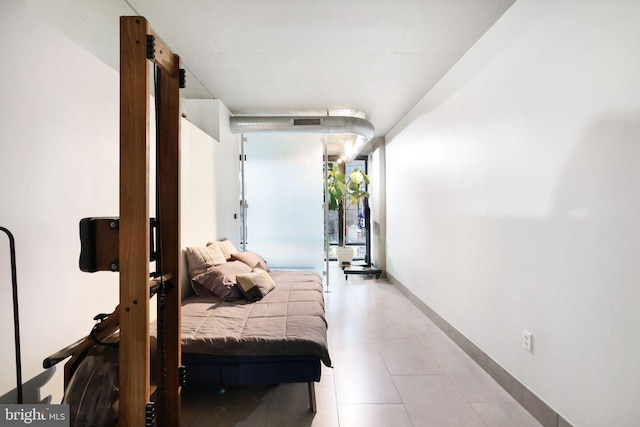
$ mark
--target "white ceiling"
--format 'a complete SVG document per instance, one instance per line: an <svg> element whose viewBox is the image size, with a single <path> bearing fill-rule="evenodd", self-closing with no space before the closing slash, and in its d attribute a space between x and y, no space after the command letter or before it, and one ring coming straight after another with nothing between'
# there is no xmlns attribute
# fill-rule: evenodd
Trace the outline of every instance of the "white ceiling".
<svg viewBox="0 0 640 427"><path fill-rule="evenodd" d="M234 114L249 115L276 114L339 115L360 114L374 124L377 136L384 136L430 89L516 0L509 0L203 0L111 0L26 0L28 7L114 67L118 69L118 16L122 14L138 14L147 18L153 28L182 60L189 73L184 98L219 98Z"/></svg>

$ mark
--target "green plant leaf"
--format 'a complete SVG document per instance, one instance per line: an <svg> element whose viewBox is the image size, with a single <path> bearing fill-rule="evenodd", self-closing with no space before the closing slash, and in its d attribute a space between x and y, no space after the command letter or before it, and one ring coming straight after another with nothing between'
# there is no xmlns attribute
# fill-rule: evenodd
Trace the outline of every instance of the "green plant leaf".
<svg viewBox="0 0 640 427"><path fill-rule="evenodd" d="M340 209L340 203L344 201L345 204L354 205L358 204L363 197L369 197L369 193L361 188L363 181L367 186L370 182L369 178L364 172L359 169L355 169L350 172L348 181L347 183L345 174L341 172L339 166L329 163L328 175L326 184L329 195L328 206L328 210L336 210Z"/></svg>
<svg viewBox="0 0 640 427"><path fill-rule="evenodd" d="M351 172L350 177L350 182L354 183L357 187L358 186L363 182L364 178L364 174L358 169L355 169Z"/></svg>
<svg viewBox="0 0 640 427"><path fill-rule="evenodd" d="M331 197L329 201L328 208L330 210L338 210L338 199Z"/></svg>

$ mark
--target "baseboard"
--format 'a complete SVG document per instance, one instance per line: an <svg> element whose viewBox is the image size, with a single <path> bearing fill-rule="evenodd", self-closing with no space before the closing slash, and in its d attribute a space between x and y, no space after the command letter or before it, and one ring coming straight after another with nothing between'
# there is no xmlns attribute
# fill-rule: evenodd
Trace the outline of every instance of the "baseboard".
<svg viewBox="0 0 640 427"><path fill-rule="evenodd" d="M466 353L538 421L545 427L571 427L573 426L530 390L510 374L496 362L437 313L415 295L391 274L387 272L387 277L390 283L397 287L405 296Z"/></svg>

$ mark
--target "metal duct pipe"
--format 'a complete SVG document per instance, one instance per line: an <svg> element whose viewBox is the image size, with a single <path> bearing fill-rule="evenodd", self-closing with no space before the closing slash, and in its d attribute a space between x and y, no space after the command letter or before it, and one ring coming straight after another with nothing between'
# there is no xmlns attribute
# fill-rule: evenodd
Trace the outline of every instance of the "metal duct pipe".
<svg viewBox="0 0 640 427"><path fill-rule="evenodd" d="M231 133L271 132L295 132L318 133L346 133L360 135L367 141L371 140L375 133L375 129L372 123L367 120L361 118L348 116L234 116L230 118Z"/></svg>

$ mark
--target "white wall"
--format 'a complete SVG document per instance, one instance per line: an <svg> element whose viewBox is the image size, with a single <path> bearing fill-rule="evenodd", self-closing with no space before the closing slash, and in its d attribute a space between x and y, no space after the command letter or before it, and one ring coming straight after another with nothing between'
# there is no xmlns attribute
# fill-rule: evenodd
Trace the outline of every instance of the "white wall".
<svg viewBox="0 0 640 427"><path fill-rule="evenodd" d="M90 274L79 271L79 219L89 216L117 216L119 212L119 80L118 73L26 10L22 2L1 2L0 11L0 50L10 59L0 72L0 98L3 104L0 119L0 224L13 232L16 240L20 312L24 401L28 403L44 400L60 403L63 391L63 363L47 371L41 367L44 358L87 335L94 323L93 316L101 312L111 312L118 303L118 274L102 272ZM215 168L214 140L184 119L181 125L182 147L182 245L201 245L216 237ZM6 347L0 354L0 402L15 402L15 384L9 253L7 240L2 232L0 236L0 339Z"/></svg>
<svg viewBox="0 0 640 427"><path fill-rule="evenodd" d="M519 0L387 137L387 203L387 271L576 426L635 426L640 421L640 370L636 367L640 357L639 310L640 236L640 54L640 3L636 1L558 0ZM534 354L523 351L521 335L523 328L534 334Z"/></svg>
<svg viewBox="0 0 640 427"><path fill-rule="evenodd" d="M216 142L213 146L215 154L215 164L213 168L218 179L215 186L217 235L214 239L221 239L226 238L232 241L236 247L240 248L240 238L239 165L240 135L231 133L229 121L231 113L221 101L216 99L188 99L184 102L187 119L212 137Z"/></svg>
<svg viewBox="0 0 640 427"><path fill-rule="evenodd" d="M83 274L78 267L80 247L78 223L83 216L118 216L119 81L117 73L26 11L22 2L2 2L0 17L0 49L7 59L0 73L0 98L3 104L0 119L0 223L11 230L16 238L22 344L23 380L27 382L43 372L42 363L44 358L86 335L93 325L93 316L101 312L111 312L118 303L118 275L109 273ZM0 237L0 325L0 340L7 348L0 353L0 396L15 388L12 318L11 312L9 256L4 237ZM41 390L40 399L52 394L54 404L62 398L62 365L53 380ZM35 396L25 389L25 402L34 402Z"/></svg>
<svg viewBox="0 0 640 427"><path fill-rule="evenodd" d="M386 170L385 172L386 164L384 138L376 144L376 145L368 160L368 175L371 181L369 202L371 218L371 249L371 262L376 266L384 271L386 270Z"/></svg>
<svg viewBox="0 0 640 427"><path fill-rule="evenodd" d="M231 114L224 104L218 100L214 100L217 114L217 126L220 143L215 145L215 167L217 179L215 188L216 192L217 234L218 239L226 238L232 241L239 250L240 246L240 188L239 171L240 135L231 133L229 121Z"/></svg>
<svg viewBox="0 0 640 427"><path fill-rule="evenodd" d="M205 246L207 242L216 240L217 236L216 211L217 206L215 186L218 181L215 166L215 148L218 143L210 136L187 120L182 119L181 124L181 248L189 246ZM181 267L183 296L191 292L185 256L183 254Z"/></svg>

